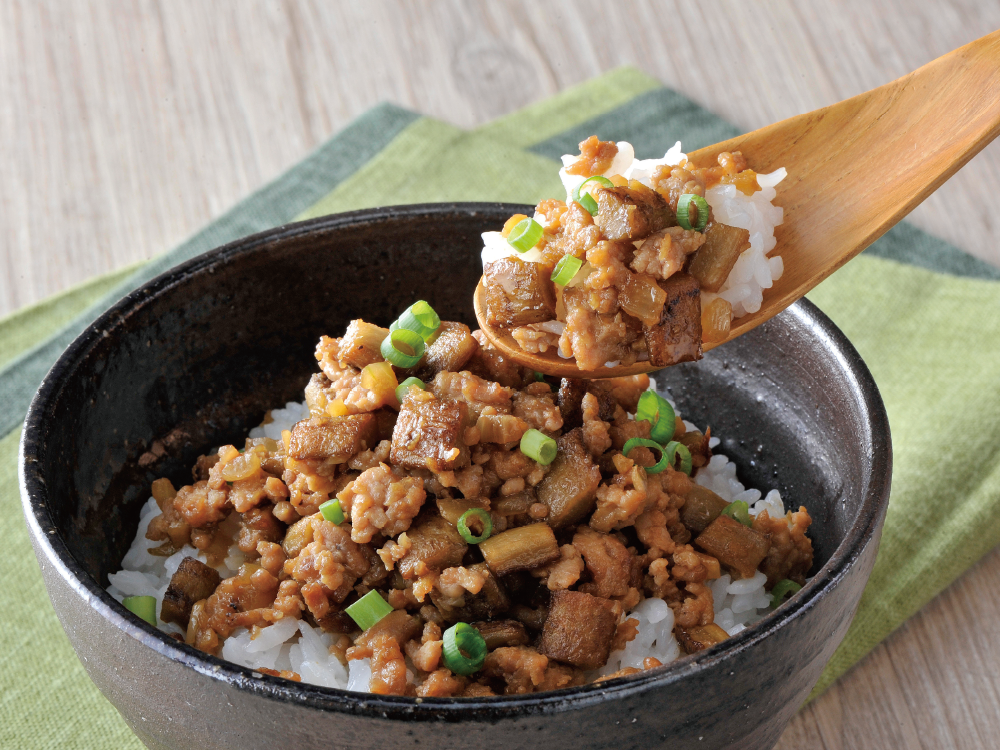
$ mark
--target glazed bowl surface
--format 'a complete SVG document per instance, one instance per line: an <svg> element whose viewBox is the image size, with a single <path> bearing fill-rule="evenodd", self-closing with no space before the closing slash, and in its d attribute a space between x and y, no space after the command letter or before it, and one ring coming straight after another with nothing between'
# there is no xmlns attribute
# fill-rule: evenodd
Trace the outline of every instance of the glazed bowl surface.
<svg viewBox="0 0 1000 750"><path fill-rule="evenodd" d="M21 445L20 480L25 516L51 601L70 641L94 682L149 748L499 748L734 748L770 749L808 694L849 626L874 562L889 495L891 448L887 417L876 387L857 351L820 311L805 301L697 362L663 370L656 378L687 420L712 427L747 487L779 489L787 507L805 505L810 509L816 558L811 581L792 601L719 646L631 677L549 693L481 699L418 699L353 693L281 680L201 653L133 617L104 590L133 539L151 480L166 475L178 486L190 482L190 465L211 447L240 440L272 407L297 400L315 367L313 349L320 334L338 335L357 316L385 327L414 299L427 299L444 318L475 325L471 296L481 273L480 234L527 207L501 204L433 204L357 211L284 226L216 249L151 281L116 304L73 342L46 377L29 410Z"/></svg>

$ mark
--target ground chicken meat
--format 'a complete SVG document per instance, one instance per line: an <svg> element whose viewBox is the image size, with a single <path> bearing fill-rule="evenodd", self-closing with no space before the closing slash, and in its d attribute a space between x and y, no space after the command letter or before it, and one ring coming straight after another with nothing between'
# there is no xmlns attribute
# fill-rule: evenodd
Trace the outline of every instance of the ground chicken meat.
<svg viewBox="0 0 1000 750"><path fill-rule="evenodd" d="M811 518L805 507L800 507L797 512L789 512L786 517L772 519L766 511L761 512L754 520L753 529L770 534L771 544L766 557L759 567L768 577L766 587L771 588L782 579L790 579L803 586L805 582L805 577L812 566L813 558L812 542L805 534L811 523Z"/></svg>
<svg viewBox="0 0 1000 750"><path fill-rule="evenodd" d="M613 536L597 532L586 526L581 526L574 536L572 544L581 554L592 580L578 587L580 591L604 598L608 598L627 595L630 587L632 555L620 541Z"/></svg>
<svg viewBox="0 0 1000 750"><path fill-rule="evenodd" d="M676 625L686 628L714 623L714 611L712 591L706 584L692 582L685 585L684 590L686 597L679 603L669 602L674 612Z"/></svg>
<svg viewBox="0 0 1000 750"><path fill-rule="evenodd" d="M547 657L528 647L500 647L487 655L482 671L487 678L500 679L505 683L504 694L521 694L533 692L543 682L549 661Z"/></svg>
<svg viewBox="0 0 1000 750"><path fill-rule="evenodd" d="M405 659L395 638L387 634L382 634L375 637L371 645L371 668L372 674L369 684L369 689L373 694L388 695L405 695L407 687L407 680Z"/></svg>
<svg viewBox="0 0 1000 750"><path fill-rule="evenodd" d="M520 392L515 395L513 401L513 415L524 420L530 427L546 433L554 433L562 427L563 423L561 412L554 402L554 397L546 384L538 383L544 390L536 388L535 392L544 395L534 395L529 392Z"/></svg>
<svg viewBox="0 0 1000 750"><path fill-rule="evenodd" d="M510 333L523 351L530 353L543 353L558 347L560 334L552 331L548 323L530 324L514 328Z"/></svg>
<svg viewBox="0 0 1000 750"><path fill-rule="evenodd" d="M606 531L623 528L634 524L637 517L644 509L647 497L647 479L645 470L620 454L616 454L614 459L615 466L619 472L612 480L610 484L602 484L597 491L597 507L590 519L590 526L599 531Z"/></svg>
<svg viewBox="0 0 1000 750"><path fill-rule="evenodd" d="M513 391L498 384L482 378L467 371L457 372L439 372L428 386L428 390L439 398L463 401L468 405L473 422L477 419L486 407L491 407L499 414L511 414Z"/></svg>
<svg viewBox="0 0 1000 750"><path fill-rule="evenodd" d="M600 405L598 399L592 393L586 393L582 400L583 436L583 441L591 455L596 458L613 446L609 431L610 425L606 422L600 419Z"/></svg>
<svg viewBox="0 0 1000 750"><path fill-rule="evenodd" d="M342 491L338 496L345 511L349 510L351 518L351 538L358 543L368 543L377 531L386 536L395 536L407 530L425 502L426 494L423 481L417 477L404 476L393 470L388 464L382 463L376 467L365 471Z"/></svg>
<svg viewBox="0 0 1000 750"><path fill-rule="evenodd" d="M584 561L579 550L572 543L560 546L560 559L545 566L531 570L531 575L545 580L546 587L551 591L564 590L568 589L578 581L585 567Z"/></svg>
<svg viewBox="0 0 1000 750"><path fill-rule="evenodd" d="M603 174L611 165L618 152L618 146L612 141L601 141L594 135L579 143L580 155L575 161L565 168L567 174L577 175L587 177Z"/></svg>

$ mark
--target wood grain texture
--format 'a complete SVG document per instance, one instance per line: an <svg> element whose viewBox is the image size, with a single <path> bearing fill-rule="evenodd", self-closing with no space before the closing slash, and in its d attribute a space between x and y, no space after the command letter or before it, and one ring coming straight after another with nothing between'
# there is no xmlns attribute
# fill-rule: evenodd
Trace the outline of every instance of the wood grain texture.
<svg viewBox="0 0 1000 750"><path fill-rule="evenodd" d="M239 2L235 0L141 0L111 3L100 0L0 0L0 316L95 275L158 254L187 237L376 103L387 100L466 128L480 124L622 64L635 65L747 131L836 102L887 82L1000 27L1000 3L977 0L845 0L835 3L786 0L693 2L498 1ZM1000 620L1000 553L994 551L792 721L779 746L783 750L878 748L972 749L995 746L1000 727L1000 689L991 667L1000 662L996 623ZM909 216L917 225L999 266L1000 143L988 147Z"/></svg>

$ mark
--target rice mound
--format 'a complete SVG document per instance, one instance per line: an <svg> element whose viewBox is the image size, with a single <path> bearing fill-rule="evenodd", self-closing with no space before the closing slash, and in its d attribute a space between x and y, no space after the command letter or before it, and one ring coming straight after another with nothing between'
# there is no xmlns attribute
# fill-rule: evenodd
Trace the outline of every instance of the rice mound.
<svg viewBox="0 0 1000 750"><path fill-rule="evenodd" d="M366 693L371 675L370 659L352 660L345 666L330 651L334 637L302 620L287 618L261 629L255 639L246 628L238 628L223 642L222 658L250 669L292 670L300 675L304 683ZM185 556L193 557L208 565L205 554L189 545L167 558L150 555L150 549L161 544L144 538L150 522L161 511L151 496L140 512L140 522L131 547L122 560L122 570L109 575L108 593L121 603L125 596L155 596L157 618L169 581ZM626 667L642 668L644 658L651 656L666 664L683 655L673 632L674 614L663 599L647 598L622 617L638 620L638 634L621 650L612 652L605 666L593 673L592 677L610 674ZM709 583L714 596L715 622L732 637L768 613L772 598L764 590L766 576L758 571L754 578L735 581L727 574ZM759 490L745 488L736 478L736 465L718 453L694 475L694 480L729 501L746 500L753 516L766 509L773 518L785 515L779 492L772 490L764 498ZM309 417L307 404L291 402L270 412L271 421L251 430L248 436L281 439L282 430L291 430L296 422ZM223 564L214 566L223 578L235 576L246 557L233 543ZM185 634L177 624L158 622L159 629L169 634ZM236 529L237 514L233 513L221 524ZM408 659L407 681L414 681L414 670ZM709 446L715 448L721 441L713 436ZM655 381L651 378L651 390L656 390ZM696 429L695 425L685 422L688 429Z"/></svg>

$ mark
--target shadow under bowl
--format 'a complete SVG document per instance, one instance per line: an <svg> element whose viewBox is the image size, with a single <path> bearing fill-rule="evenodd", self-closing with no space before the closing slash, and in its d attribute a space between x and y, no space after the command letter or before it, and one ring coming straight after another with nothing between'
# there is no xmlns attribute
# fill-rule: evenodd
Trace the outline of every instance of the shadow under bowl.
<svg viewBox="0 0 1000 750"><path fill-rule="evenodd" d="M320 334L338 334L357 316L385 326L415 299L427 299L443 317L473 325L472 294L480 275L480 235L526 207L500 204L437 204L367 210L285 226L218 248L151 281L108 310L71 345L48 374L31 404L21 444L20 479L25 516L51 601L68 636L93 681L149 748L469 748L648 748L667 742L671 748L770 749L810 691L849 626L874 562L889 495L891 452L888 422L877 388L855 349L824 315L805 301L703 359L658 373L659 388L672 395L686 419L712 428L747 486L779 489L787 507L808 506L816 555L812 581L789 603L719 646L631 677L549 693L481 699L417 699L353 693L281 680L198 652L132 616L104 590L130 545L152 480L166 475L178 486L190 482L190 465L209 447L241 440L271 407L302 399L302 389L316 367L312 352Z"/></svg>

